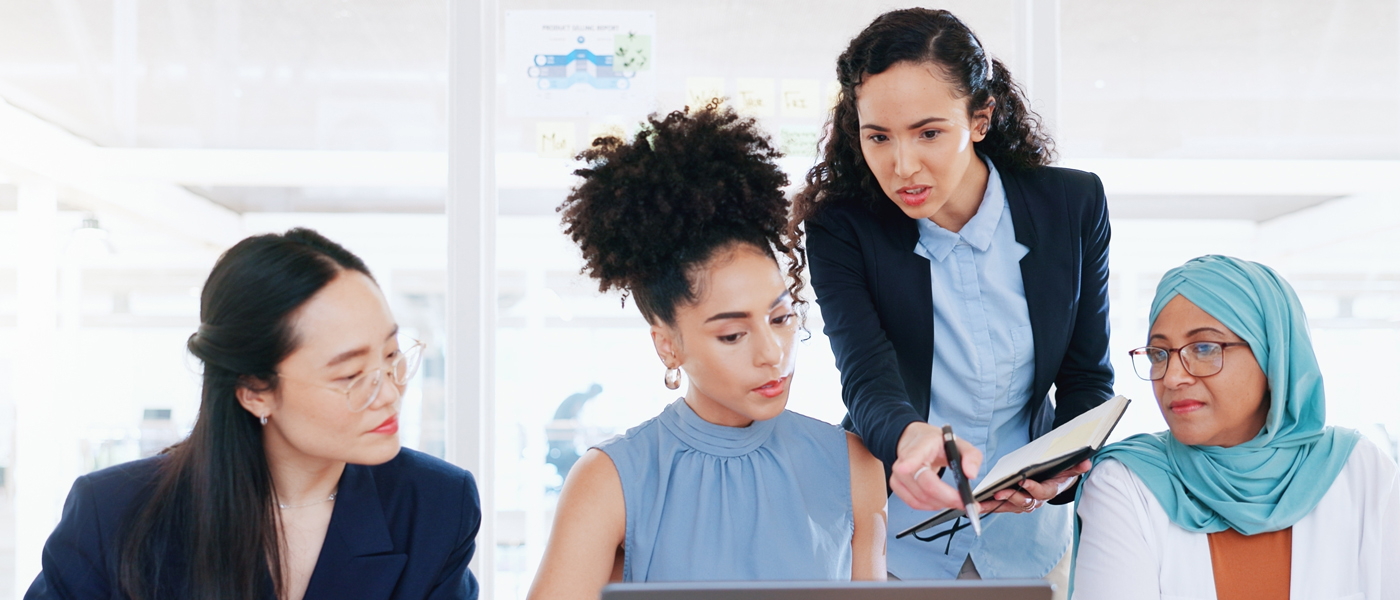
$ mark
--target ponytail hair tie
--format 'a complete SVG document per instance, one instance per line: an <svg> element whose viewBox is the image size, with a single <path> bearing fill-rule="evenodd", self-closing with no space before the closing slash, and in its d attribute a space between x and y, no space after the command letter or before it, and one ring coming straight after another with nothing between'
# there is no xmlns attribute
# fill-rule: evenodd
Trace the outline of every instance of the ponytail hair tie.
<svg viewBox="0 0 1400 600"><path fill-rule="evenodd" d="M211 350L211 343L218 338L217 331L219 327L201 323L195 333L191 335L187 343L187 348L202 360L206 360L205 352Z"/></svg>

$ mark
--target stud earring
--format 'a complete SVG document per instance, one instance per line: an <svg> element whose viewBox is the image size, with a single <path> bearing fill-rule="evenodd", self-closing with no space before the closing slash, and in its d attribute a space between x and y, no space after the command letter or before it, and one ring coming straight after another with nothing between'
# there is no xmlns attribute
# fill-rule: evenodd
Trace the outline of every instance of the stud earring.
<svg viewBox="0 0 1400 600"><path fill-rule="evenodd" d="M664 381L667 388L674 391L680 387L681 377L681 372L679 368L668 368L665 374Z"/></svg>
<svg viewBox="0 0 1400 600"><path fill-rule="evenodd" d="M260 420L260 424L264 426L268 423L268 419L267 415L262 415L259 420Z"/></svg>

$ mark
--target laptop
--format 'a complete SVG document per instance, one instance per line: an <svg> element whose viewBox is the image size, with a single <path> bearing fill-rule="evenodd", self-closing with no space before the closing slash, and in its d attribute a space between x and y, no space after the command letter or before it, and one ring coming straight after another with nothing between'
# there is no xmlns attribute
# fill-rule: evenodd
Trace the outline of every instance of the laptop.
<svg viewBox="0 0 1400 600"><path fill-rule="evenodd" d="M962 580L922 581L856 582L815 581L811 582L679 582L657 583L617 583L606 586L602 592L601 600L846 600L850 599L873 600L1051 600L1053 586L1042 580L988 580L984 581Z"/></svg>

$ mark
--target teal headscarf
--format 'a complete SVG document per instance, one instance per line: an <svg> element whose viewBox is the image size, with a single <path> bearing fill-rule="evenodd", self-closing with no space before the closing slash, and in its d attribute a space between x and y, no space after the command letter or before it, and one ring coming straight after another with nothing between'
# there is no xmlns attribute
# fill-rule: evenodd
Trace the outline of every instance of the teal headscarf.
<svg viewBox="0 0 1400 600"><path fill-rule="evenodd" d="M1181 445L1168 431L1134 436L1104 448L1093 460L1118 459L1148 486L1172 522L1189 531L1211 533L1231 528L1247 536L1291 527L1314 509L1347 461L1360 435L1356 431L1326 427L1323 383L1310 338L1306 317L1292 287L1269 267L1235 258L1211 255L1195 259L1163 275L1151 308L1150 321L1154 322L1167 303L1180 294L1246 341L1266 376L1272 398L1265 425L1253 440L1233 447Z"/></svg>

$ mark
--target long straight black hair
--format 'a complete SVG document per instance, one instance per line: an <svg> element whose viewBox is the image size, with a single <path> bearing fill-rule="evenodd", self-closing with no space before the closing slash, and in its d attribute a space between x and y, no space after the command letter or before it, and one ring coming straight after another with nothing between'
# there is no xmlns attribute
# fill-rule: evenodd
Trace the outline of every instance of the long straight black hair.
<svg viewBox="0 0 1400 600"><path fill-rule="evenodd" d="M158 471L151 499L131 516L125 530L119 565L119 582L122 592L136 600L194 599L199 600L255 600L270 583L279 598L284 587L281 565L281 537L274 485L264 449L260 420L241 407L235 392L241 387L261 390L277 388L277 366L298 344L291 321L291 314L345 270L371 275L364 263L347 250L312 230L297 228L282 234L259 235L242 240L218 259L201 293L201 327L188 340L187 349L204 364L201 408L189 438L170 448ZM173 555L178 562L165 563Z"/></svg>

